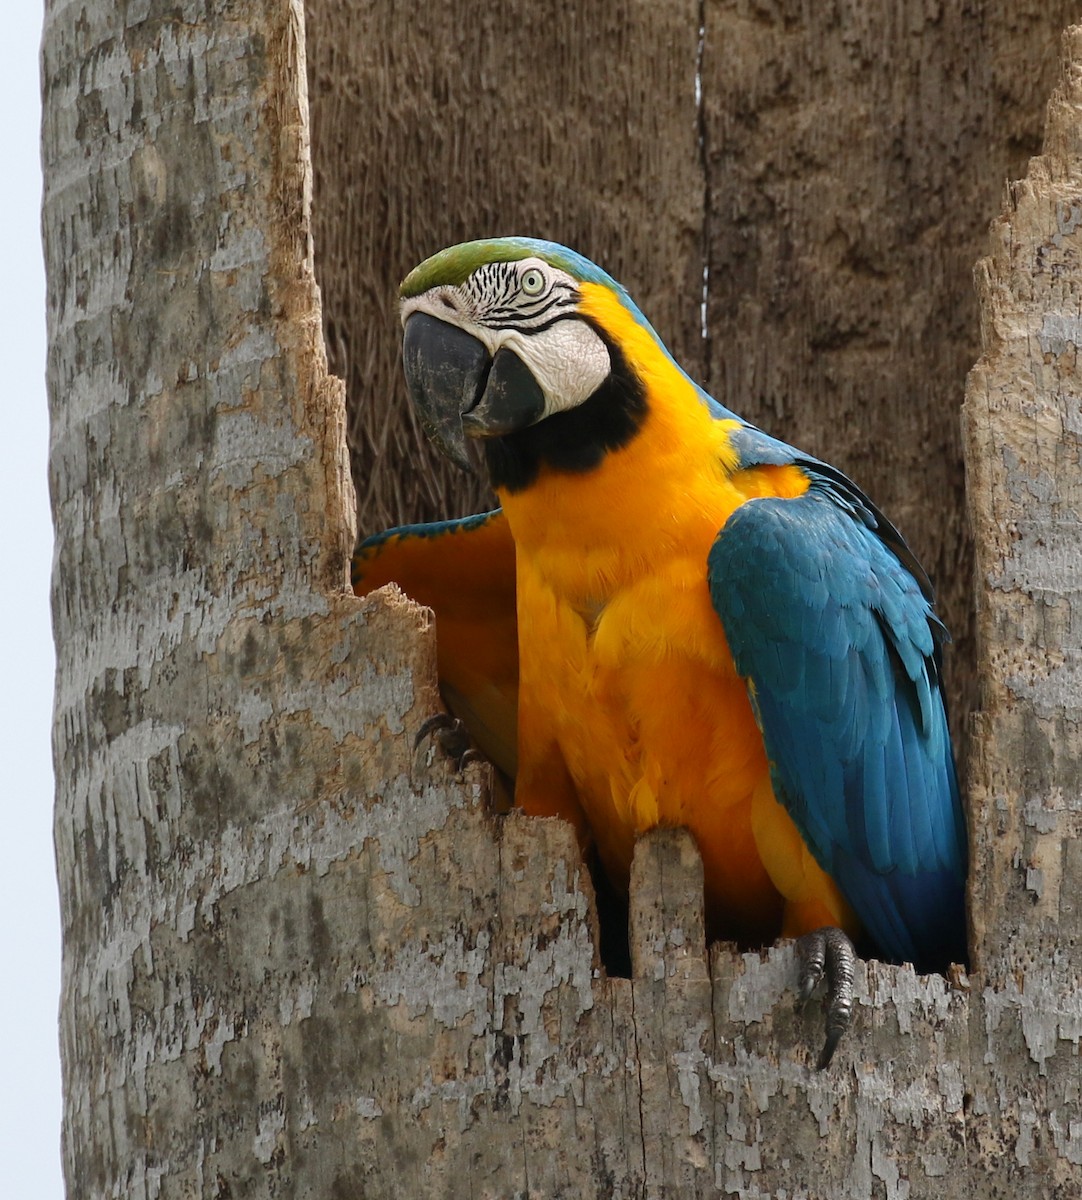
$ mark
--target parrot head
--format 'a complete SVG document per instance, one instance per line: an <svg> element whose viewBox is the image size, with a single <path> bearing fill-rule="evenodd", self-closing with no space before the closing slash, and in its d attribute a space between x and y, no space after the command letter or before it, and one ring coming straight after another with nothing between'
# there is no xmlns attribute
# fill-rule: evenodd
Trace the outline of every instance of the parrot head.
<svg viewBox="0 0 1082 1200"><path fill-rule="evenodd" d="M468 242L445 249L417 266L400 286L404 369L410 396L428 436L447 457L468 470L467 438L483 440L494 486L522 477L522 466L507 469L503 480L493 464L510 458L561 458L568 469L586 469L597 454L626 440L643 416L643 387L623 348L626 340L615 335L614 325L629 324L671 363L668 353L624 289L588 259L553 242L516 237Z"/></svg>

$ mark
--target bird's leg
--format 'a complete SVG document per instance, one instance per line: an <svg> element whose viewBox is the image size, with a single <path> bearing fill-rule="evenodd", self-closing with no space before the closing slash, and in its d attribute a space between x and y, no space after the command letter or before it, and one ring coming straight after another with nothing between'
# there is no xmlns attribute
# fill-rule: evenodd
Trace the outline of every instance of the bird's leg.
<svg viewBox="0 0 1082 1200"><path fill-rule="evenodd" d="M431 716L423 722L414 739L414 751L418 748L424 740L434 734L436 742L440 749L454 764L456 772L461 772L469 762L482 760L483 756L473 747L468 730L462 721L445 712L440 712Z"/></svg>
<svg viewBox="0 0 1082 1200"><path fill-rule="evenodd" d="M827 1067L842 1036L851 1023L854 997L854 976L858 957L850 939L840 928L830 926L817 929L796 939L800 962L800 972L798 990L800 1003L805 1004L825 976L827 984L826 1022L826 1039L817 1064L819 1070Z"/></svg>

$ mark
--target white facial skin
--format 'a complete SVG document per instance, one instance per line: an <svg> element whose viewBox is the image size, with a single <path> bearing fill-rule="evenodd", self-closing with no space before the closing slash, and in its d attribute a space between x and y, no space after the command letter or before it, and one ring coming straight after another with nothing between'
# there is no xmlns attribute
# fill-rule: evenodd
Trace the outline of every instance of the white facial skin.
<svg viewBox="0 0 1082 1200"><path fill-rule="evenodd" d="M476 270L461 286L438 286L402 302L402 324L417 311L458 327L480 340L491 356L504 346L516 354L529 369L545 396L545 410L541 418L581 405L604 381L612 368L608 351L600 336L583 320L573 315L578 296L578 285L570 275L535 257L514 262L489 264Z"/></svg>

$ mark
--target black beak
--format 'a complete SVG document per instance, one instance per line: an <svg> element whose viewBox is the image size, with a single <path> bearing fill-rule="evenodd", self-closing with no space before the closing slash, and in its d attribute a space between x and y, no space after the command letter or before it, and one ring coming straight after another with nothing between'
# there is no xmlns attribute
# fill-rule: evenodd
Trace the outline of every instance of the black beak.
<svg viewBox="0 0 1082 1200"><path fill-rule="evenodd" d="M537 422L544 413L544 394L527 367L512 351L502 347L492 359L483 343L458 327L419 311L406 320L403 342L403 364L409 393L427 436L443 454L464 469L471 469L465 437L483 438L503 436Z"/></svg>

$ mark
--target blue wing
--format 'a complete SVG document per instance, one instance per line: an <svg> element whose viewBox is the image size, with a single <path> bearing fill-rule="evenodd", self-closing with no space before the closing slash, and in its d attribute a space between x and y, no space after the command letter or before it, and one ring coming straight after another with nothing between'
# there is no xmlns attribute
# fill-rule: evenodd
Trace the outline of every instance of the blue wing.
<svg viewBox="0 0 1082 1200"><path fill-rule="evenodd" d="M736 436L744 460L795 463L809 475L810 489L798 499L755 499L736 509L717 538L708 560L711 594L740 674L747 680L769 758L774 789L820 865L840 887L882 956L930 970L966 960L964 902L966 838L939 676L939 650L946 633L933 611L927 579L899 534L842 473L745 426Z"/></svg>

